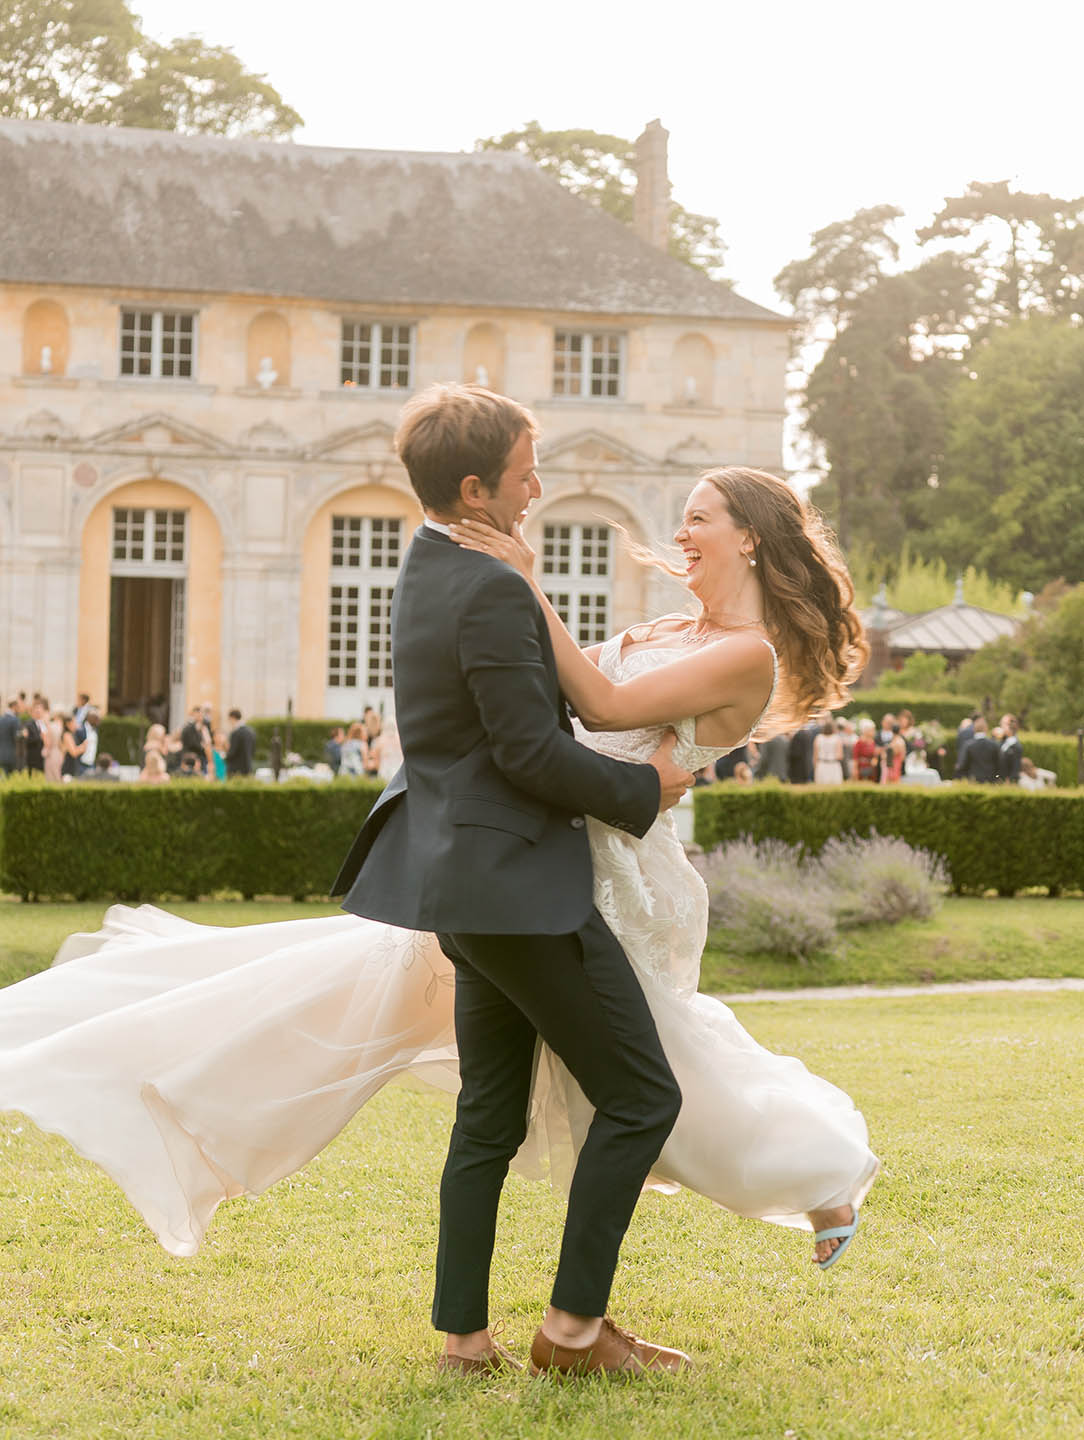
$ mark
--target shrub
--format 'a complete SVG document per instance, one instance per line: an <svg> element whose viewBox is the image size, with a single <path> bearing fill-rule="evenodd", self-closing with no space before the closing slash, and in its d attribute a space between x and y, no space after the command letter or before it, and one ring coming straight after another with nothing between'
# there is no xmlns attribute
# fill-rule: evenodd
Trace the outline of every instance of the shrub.
<svg viewBox="0 0 1084 1440"><path fill-rule="evenodd" d="M110 754L120 765L141 764L144 739L151 722L144 716L107 716L101 718L98 746L99 753Z"/></svg>
<svg viewBox="0 0 1084 1440"><path fill-rule="evenodd" d="M900 841L874 835L864 838L852 835L828 841L817 856L806 855L802 847L770 839L757 842L742 836L696 861L708 887L711 924L721 931L725 947L736 953L775 953L803 960L835 947L839 929L869 924L888 924L910 917L924 918L933 913L948 882L941 861Z"/></svg>
<svg viewBox="0 0 1084 1440"><path fill-rule="evenodd" d="M883 837L873 832L865 838L854 835L830 838L807 867L811 877L833 897L836 917L841 928L873 924L890 924L906 918L928 918L937 909L949 879L943 860L913 847L897 837Z"/></svg>
<svg viewBox="0 0 1084 1440"><path fill-rule="evenodd" d="M217 785L198 780L154 786L83 783L61 786L16 778L0 785L0 889L26 898L146 900L173 897L194 899L223 890L238 891L247 898L258 894L291 896L326 895L340 864L382 787L370 781L345 779L323 784L299 781L277 786L242 780Z"/></svg>
<svg viewBox="0 0 1084 1440"><path fill-rule="evenodd" d="M1046 887L1052 891L1084 888L1084 791L1026 793L1014 787L955 785L942 787L850 785L836 786L745 786L725 784L694 791L695 839L705 851L745 835L755 840L774 838L817 854L830 838L855 833L897 837L944 860L955 891L1013 893L1024 888Z"/></svg>
<svg viewBox="0 0 1084 1440"><path fill-rule="evenodd" d="M830 898L800 866L801 848L770 840L756 843L744 837L696 859L708 888L710 924L725 931L728 947L739 953L770 952L802 959L831 948L838 936Z"/></svg>
<svg viewBox="0 0 1084 1440"><path fill-rule="evenodd" d="M898 714L901 709L909 709L919 723L926 719L938 719L947 727L956 728L962 720L981 707L973 700L956 694L912 692L890 689L854 691L850 699L838 713L844 716L855 717L866 714L879 722L885 713Z"/></svg>

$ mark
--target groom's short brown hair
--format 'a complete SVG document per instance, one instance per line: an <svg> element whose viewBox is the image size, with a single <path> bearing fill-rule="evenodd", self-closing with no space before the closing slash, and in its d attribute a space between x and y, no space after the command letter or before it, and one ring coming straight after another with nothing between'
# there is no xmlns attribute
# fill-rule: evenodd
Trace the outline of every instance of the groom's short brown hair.
<svg viewBox="0 0 1084 1440"><path fill-rule="evenodd" d="M408 473L412 486L424 508L437 513L451 513L460 497L460 483L467 475L477 475L491 492L495 490L513 446L525 430L535 437L540 431L533 414L519 403L474 384L449 384L432 385L408 401L402 411L395 439L396 449Z"/></svg>

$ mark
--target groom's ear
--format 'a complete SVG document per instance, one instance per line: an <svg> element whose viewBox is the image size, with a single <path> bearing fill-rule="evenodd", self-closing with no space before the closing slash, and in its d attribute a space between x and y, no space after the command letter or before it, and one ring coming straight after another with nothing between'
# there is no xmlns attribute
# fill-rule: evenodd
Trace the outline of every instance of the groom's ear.
<svg viewBox="0 0 1084 1440"><path fill-rule="evenodd" d="M480 477L476 475L469 475L460 480L459 492L462 505L469 510L479 510L483 509L490 496Z"/></svg>

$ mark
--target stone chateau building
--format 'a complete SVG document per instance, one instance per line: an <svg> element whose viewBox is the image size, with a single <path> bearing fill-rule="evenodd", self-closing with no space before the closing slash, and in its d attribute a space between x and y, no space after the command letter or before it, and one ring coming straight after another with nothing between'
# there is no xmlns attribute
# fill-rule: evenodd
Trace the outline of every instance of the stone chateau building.
<svg viewBox="0 0 1084 1440"><path fill-rule="evenodd" d="M585 643L675 601L667 582L623 553L618 525L639 541L669 539L697 471L724 462L780 470L788 322L666 255L666 132L654 121L641 138L636 226L625 226L569 194L523 157L501 152L442 154L362 151L0 120L0 576L0 687L43 691L57 704L84 690L119 714L165 697L173 724L195 702L252 713L347 717L390 700L388 609L398 566L420 515L391 442L403 398L436 380L479 380L530 405L543 424L540 471L545 492L529 523L553 596Z"/></svg>

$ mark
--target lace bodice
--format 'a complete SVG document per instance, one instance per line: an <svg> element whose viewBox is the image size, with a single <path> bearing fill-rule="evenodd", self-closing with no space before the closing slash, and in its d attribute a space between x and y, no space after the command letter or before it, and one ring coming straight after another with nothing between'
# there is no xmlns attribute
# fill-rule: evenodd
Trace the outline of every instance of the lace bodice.
<svg viewBox="0 0 1084 1440"><path fill-rule="evenodd" d="M695 738L696 717L678 718L671 724L678 738L673 757L675 763L695 772L745 743L755 732L773 702L778 682L779 666L777 652L769 640L759 637L771 652L773 663L773 682L767 702L745 737L735 745L726 747L707 747L697 744ZM623 634L617 634L606 642L599 655L599 668L610 680L619 681L687 656L688 650L679 644L635 650L628 654L622 652ZM654 726L619 732L595 732L589 740L592 747L617 758L640 761L646 761L658 747L667 726Z"/></svg>

